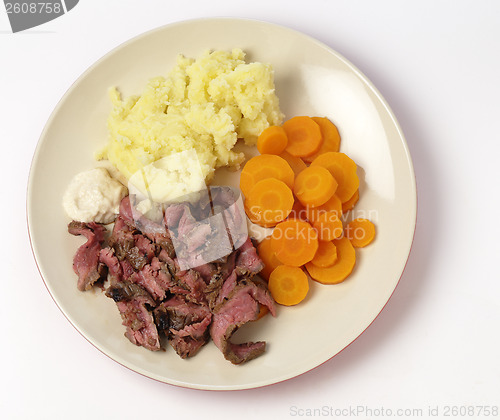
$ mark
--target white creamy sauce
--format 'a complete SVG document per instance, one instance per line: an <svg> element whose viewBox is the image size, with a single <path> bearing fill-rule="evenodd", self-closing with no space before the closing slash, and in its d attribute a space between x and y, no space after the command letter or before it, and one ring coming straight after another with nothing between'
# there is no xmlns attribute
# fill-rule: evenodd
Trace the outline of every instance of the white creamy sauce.
<svg viewBox="0 0 500 420"><path fill-rule="evenodd" d="M77 174L71 181L63 197L63 206L67 214L71 219L82 222L94 222L106 224L113 222L119 212L119 208L122 198L126 196L128 192L125 186L110 176L106 169L102 168L97 168Z"/></svg>

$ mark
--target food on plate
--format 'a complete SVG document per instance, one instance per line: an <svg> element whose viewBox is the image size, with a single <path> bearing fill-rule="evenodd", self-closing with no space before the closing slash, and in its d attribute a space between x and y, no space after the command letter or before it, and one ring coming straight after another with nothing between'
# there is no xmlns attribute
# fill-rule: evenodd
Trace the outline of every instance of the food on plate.
<svg viewBox="0 0 500 420"><path fill-rule="evenodd" d="M322 205L314 207L310 206L305 207L307 218L312 223L316 221L319 217L321 215L328 212L334 212L340 217L342 216L343 212L342 204L340 200L336 194L333 194L331 198L326 202Z"/></svg>
<svg viewBox="0 0 500 420"><path fill-rule="evenodd" d="M338 185L336 180L327 169L320 166L310 166L299 173L296 177L294 184L294 194L303 205L306 206L316 207L324 204L332 197L336 190Z"/></svg>
<svg viewBox="0 0 500 420"><path fill-rule="evenodd" d="M319 267L311 262L304 264L307 270L312 279L324 284L336 284L345 280L351 273L355 265L356 259L355 250L350 241L346 236L340 238L333 241L334 245L336 246L337 258L334 264L328 267Z"/></svg>
<svg viewBox="0 0 500 420"><path fill-rule="evenodd" d="M346 201L347 202L341 203L341 209L343 213L347 213L348 211L353 209L355 205L358 201L359 199L359 189L357 189L351 198Z"/></svg>
<svg viewBox="0 0 500 420"><path fill-rule="evenodd" d="M271 237L267 236L258 244L257 248L258 256L262 259L264 266L259 275L268 281L271 273L275 268L282 264L276 256L271 246Z"/></svg>
<svg viewBox="0 0 500 420"><path fill-rule="evenodd" d="M322 139L320 127L318 125L311 117L305 116L296 116L284 122L283 127L286 133L288 139L288 143L285 150L293 156L298 157L302 157L310 155L318 151L322 143Z"/></svg>
<svg viewBox="0 0 500 420"><path fill-rule="evenodd" d="M338 182L338 186L336 193L342 203L348 201L359 187L359 179L356 172L357 170L357 166L355 162L344 153L336 152L328 152L320 155L311 162L311 166L320 166L326 168Z"/></svg>
<svg viewBox="0 0 500 420"><path fill-rule="evenodd" d="M258 137L257 146L258 151L262 154L274 154L278 155L284 151L288 143L288 139L287 135L282 126L270 126L263 131Z"/></svg>
<svg viewBox="0 0 500 420"><path fill-rule="evenodd" d="M291 189L293 188L295 175L292 169L284 159L276 155L268 154L263 154L254 157L247 161L242 170L240 176L240 188L243 194L247 197L254 186L257 182L267 178L275 178L283 182Z"/></svg>
<svg viewBox="0 0 500 420"><path fill-rule="evenodd" d="M269 312L276 317L275 303L290 306L302 302L309 292L309 277L323 284L340 283L352 272L356 259L355 249L371 242L375 235L374 224L358 218L344 229L342 215L353 208L359 198L359 182L354 161L339 151L340 136L336 126L328 118L299 116L284 121L275 92L273 68L268 64L246 63L244 51L235 49L230 52L208 51L196 60L180 56L169 76L150 79L141 95L123 99L115 87L110 93L113 107L108 119L109 139L104 149L97 153L97 159L107 159L128 183L128 190L101 168L77 176L66 192L64 206L72 220L67 227L70 234L84 236L87 241L76 250L72 266L78 277L77 286L82 292L98 286L115 302L125 327L125 336L134 344L153 351L161 350L165 338L181 358L193 357L211 339L230 363L241 364L265 353L265 341L238 343L232 341L233 334L246 323L257 320ZM219 167L238 169L246 156L233 148L239 138L262 153L248 160L242 169L239 183L244 202L237 191L226 186L207 187ZM250 236L245 213L253 226L273 232L256 246ZM110 234L102 225L115 221Z"/></svg>
<svg viewBox="0 0 500 420"><path fill-rule="evenodd" d="M349 239L354 247L359 248L364 247L371 243L375 237L375 227L373 223L369 220L362 218L357 218L348 223L346 227L346 235Z"/></svg>
<svg viewBox="0 0 500 420"><path fill-rule="evenodd" d="M104 149L96 157L109 160L127 179L143 167L173 153L194 149L197 153L204 179L210 181L216 168L227 166L237 169L244 159L244 154L233 151L238 138L244 139L246 144L255 146L259 134L269 126L281 124L283 117L275 91L273 69L271 65L256 62L245 63L245 53L240 49L234 49L230 52L222 51L208 51L196 60L179 55L176 65L166 77L155 77L148 82L141 95L122 99L117 89L112 89L110 93L113 107L108 120L109 141Z"/></svg>
<svg viewBox="0 0 500 420"><path fill-rule="evenodd" d="M324 117L312 117L312 120L318 124L320 128L321 134L323 140L319 150L315 153L311 155L305 156L303 158L304 161L310 163L318 156L327 152L339 152L340 146L340 136L339 132L337 128L328 118Z"/></svg>
<svg viewBox="0 0 500 420"><path fill-rule="evenodd" d="M278 304L289 306L296 305L306 298L309 288L309 284L308 279L302 268L285 265L280 265L273 270L269 278L269 289L273 297Z"/></svg>
<svg viewBox="0 0 500 420"><path fill-rule="evenodd" d="M318 234L314 228L307 222L296 219L290 219L276 225L271 236L271 247L279 261L286 265L295 266L300 266L312 260L318 248Z"/></svg>
<svg viewBox="0 0 500 420"><path fill-rule="evenodd" d="M314 228L318 234L318 238L322 241L330 241L338 238L343 235L343 224L338 213L336 212L322 212L318 217L312 224Z"/></svg>
<svg viewBox="0 0 500 420"><path fill-rule="evenodd" d="M278 155L280 156L280 157L287 161L287 162L293 171L296 177L303 169L307 168L307 167L306 163L299 157L292 156L292 155L285 151L284 151Z"/></svg>
<svg viewBox="0 0 500 420"><path fill-rule="evenodd" d="M337 252L336 247L333 241L326 241L320 240L319 242L318 249L311 261L311 263L319 267L327 267L332 266L336 262L337 258Z"/></svg>
<svg viewBox="0 0 500 420"><path fill-rule="evenodd" d="M266 152L249 160L243 168L239 184L245 195L244 207L248 218L254 223L264 227L275 225L270 235L259 244L257 249L265 264L260 276L270 280L276 270L282 266L296 267L300 271L305 269L312 279L324 284L334 284L344 281L352 271L356 261L354 246L359 248L369 244L375 236L375 225L366 219L356 219L345 226L347 212L353 209L359 199L359 181L356 162L340 151L340 137L337 127L326 117L302 117L289 118L282 126L287 136L286 149L280 152L283 139L277 139L278 146L274 149L272 136L265 137L265 146L258 150ZM294 200L289 215L287 202L286 220L272 219L272 223L263 217L265 205L256 206L251 198L253 185L259 185L259 194L274 206L269 213L273 217L281 202L272 193L264 194L265 190L271 191L274 185L283 185L283 173L288 173L287 180L288 185L293 185ZM277 303L288 304L281 301L276 288L270 287L270 291ZM273 164L280 167L280 171L272 170ZM272 153L278 154L272 159Z"/></svg>
<svg viewBox="0 0 500 420"><path fill-rule="evenodd" d="M288 217L293 208L294 200L292 190L284 182L274 178L267 178L259 181L253 186L247 198L245 203L248 209L247 214L251 221L263 226L268 227L274 226Z"/></svg>
<svg viewBox="0 0 500 420"><path fill-rule="evenodd" d="M70 218L76 221L83 222L93 222L107 224L113 221L118 213L121 200L127 193L127 189L119 182L111 177L106 169L102 168L96 168L91 170L82 172L74 176L66 190L63 197L63 206L65 211Z"/></svg>
<svg viewBox="0 0 500 420"><path fill-rule="evenodd" d="M161 350L161 336L165 337L181 358L193 357L211 338L227 359L236 365L257 357L265 351L265 342L236 344L231 342L231 335L241 326L258 318L261 306L265 306L275 316L274 302L264 282L255 276L264 266L251 240L245 232L243 212L237 205L237 192L227 187L212 187L196 202L178 202L163 207L161 218L155 221L148 218L138 212L130 195L124 198L110 237L105 240L101 224L70 222L69 233L87 236L87 243L80 247L74 258L79 277L79 290L85 290L99 283L105 290L105 294L116 302L126 330L125 335L132 343L154 351Z"/></svg>

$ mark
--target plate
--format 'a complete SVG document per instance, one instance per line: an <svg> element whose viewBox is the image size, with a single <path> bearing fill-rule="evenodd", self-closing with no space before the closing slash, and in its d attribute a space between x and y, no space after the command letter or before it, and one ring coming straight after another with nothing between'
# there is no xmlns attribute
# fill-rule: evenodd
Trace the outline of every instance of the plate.
<svg viewBox="0 0 500 420"><path fill-rule="evenodd" d="M117 362L143 375L170 384L191 388L217 390L249 389L283 381L307 372L333 357L359 336L373 321L390 298L401 276L411 248L416 218L416 186L411 158L402 132L390 108L375 87L358 69L329 47L299 32L265 22L230 18L185 21L165 26L132 39L109 53L87 70L70 88L56 107L44 129L35 152L29 178L27 205L29 234L34 255L42 277L52 297L65 316L90 343ZM352 275L342 284L326 286L311 282L310 294L304 302L294 307L279 307L276 319L269 316L238 331L239 339L266 340L268 347L264 355L243 365L235 366L225 360L213 343L209 343L193 359L181 360L170 347L164 352L152 352L133 345L123 336L124 328L114 302L99 291L79 292L76 287L76 276L72 270L72 258L82 239L68 234L66 228L69 221L62 208L62 196L72 176L95 166L94 152L106 143L106 119L111 107L107 92L109 87L117 85L125 96L140 93L149 78L167 73L174 65L178 53L197 58L206 49L231 49L237 47L246 51L248 61L270 62L275 70L276 89L283 112L289 117L297 115L326 116L336 123L342 136L342 150L359 164L361 198L356 207L356 216L372 219L377 227L377 238L370 246L357 251L358 262Z"/></svg>

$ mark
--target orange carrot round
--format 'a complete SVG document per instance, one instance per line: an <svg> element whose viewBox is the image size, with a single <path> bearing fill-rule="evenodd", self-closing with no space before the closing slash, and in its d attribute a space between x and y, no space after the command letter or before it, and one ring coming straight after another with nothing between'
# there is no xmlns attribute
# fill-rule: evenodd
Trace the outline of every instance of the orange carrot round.
<svg viewBox="0 0 500 420"><path fill-rule="evenodd" d="M344 236L343 237L332 242L336 245L337 255L337 260L331 267L318 267L311 262L306 264L306 268L312 279L324 284L336 284L345 280L351 273L355 265L356 259L355 250L348 238Z"/></svg>
<svg viewBox="0 0 500 420"><path fill-rule="evenodd" d="M318 235L315 229L307 222L296 219L290 219L276 225L271 236L271 246L277 258L284 264L292 266L300 266L312 260L318 248Z"/></svg>
<svg viewBox="0 0 500 420"><path fill-rule="evenodd" d="M321 214L320 214L315 222L313 222L313 227L317 230L318 234L318 238L323 241L330 241L340 237L343 233L343 226L341 220L336 212L326 212Z"/></svg>
<svg viewBox="0 0 500 420"><path fill-rule="evenodd" d="M310 117L306 116L296 116L284 122L283 127L287 135L288 143L285 150L293 156L300 157L311 155L318 151L323 141L319 125Z"/></svg>
<svg viewBox="0 0 500 420"><path fill-rule="evenodd" d="M312 223L316 221L321 214L328 212L336 212L339 217L343 214L342 207L342 203L335 193L327 202L320 206L315 207L307 206L305 207L308 220Z"/></svg>
<svg viewBox="0 0 500 420"><path fill-rule="evenodd" d="M293 188L295 175L289 164L282 158L276 155L267 154L263 154L251 158L244 166L241 172L240 179L240 188L243 194L247 197L253 187L258 181L269 178L275 178L284 182L288 187Z"/></svg>
<svg viewBox="0 0 500 420"><path fill-rule="evenodd" d="M306 163L299 157L292 156L291 154L285 151L283 151L279 156L286 160L288 164L289 164L296 176L303 170L307 167Z"/></svg>
<svg viewBox="0 0 500 420"><path fill-rule="evenodd" d="M357 189L351 198L344 203L342 203L342 212L345 213L350 210L355 206L359 199L359 189Z"/></svg>
<svg viewBox="0 0 500 420"><path fill-rule="evenodd" d="M296 178L294 185L294 194L304 206L305 205L315 207L323 204L331 198L337 188L337 182L326 168L319 166L305 168Z"/></svg>
<svg viewBox="0 0 500 420"><path fill-rule="evenodd" d="M318 267L327 267L331 266L336 262L337 258L337 250L335 244L331 241L319 241L318 249L314 257L311 261L311 263Z"/></svg>
<svg viewBox="0 0 500 420"><path fill-rule="evenodd" d="M306 221L308 220L306 207L305 207L297 200L296 199L292 208L292 212L290 214L288 218L292 218L301 220Z"/></svg>
<svg viewBox="0 0 500 420"><path fill-rule="evenodd" d="M361 218L353 220L347 224L345 231L346 231L346 235L349 239L354 247L358 248L365 247L373 241L375 237L375 225L369 220Z"/></svg>
<svg viewBox="0 0 500 420"><path fill-rule="evenodd" d="M309 281L307 276L301 268L293 266L281 265L276 268L270 275L268 286L270 292L275 301L279 304L287 306L295 305L301 302L306 297L309 290Z"/></svg>
<svg viewBox="0 0 500 420"><path fill-rule="evenodd" d="M262 132L258 138L257 143L257 148L261 154L269 154L278 155L284 151L288 143L288 139L285 130L280 126L271 126L262 131Z"/></svg>
<svg viewBox="0 0 500 420"><path fill-rule="evenodd" d="M338 152L340 148L340 143L341 139L337 128L328 118L324 117L312 117L313 120L319 125L323 140L322 144L317 152L311 155L303 157L304 161L311 163L315 158L321 154L328 152Z"/></svg>
<svg viewBox="0 0 500 420"><path fill-rule="evenodd" d="M275 268L282 264L277 258L274 252L271 247L271 237L269 236L265 238L258 244L257 249L259 257L261 258L264 264L264 268L260 271L259 275L268 280L271 273Z"/></svg>
<svg viewBox="0 0 500 420"><path fill-rule="evenodd" d="M247 214L251 221L262 226L269 227L273 226L287 218L291 211L294 203L294 198L291 190L284 182L274 178L267 178L257 182L251 190L245 201L245 207Z"/></svg>
<svg viewBox="0 0 500 420"><path fill-rule="evenodd" d="M342 203L348 201L359 187L359 179L356 172L357 168L355 162L343 153L333 152L328 152L318 156L311 164L311 167L316 166L320 166L329 170L338 183L338 187L336 193Z"/></svg>

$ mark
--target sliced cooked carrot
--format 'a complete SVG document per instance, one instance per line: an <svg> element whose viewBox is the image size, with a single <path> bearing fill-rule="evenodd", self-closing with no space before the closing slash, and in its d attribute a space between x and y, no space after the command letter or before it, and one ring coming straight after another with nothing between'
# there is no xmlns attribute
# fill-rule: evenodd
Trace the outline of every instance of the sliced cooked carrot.
<svg viewBox="0 0 500 420"><path fill-rule="evenodd" d="M306 164L301 158L293 156L284 150L279 156L286 160L294 172L296 177L303 169L308 168Z"/></svg>
<svg viewBox="0 0 500 420"><path fill-rule="evenodd" d="M311 155L318 151L323 141L319 125L310 117L306 116L296 116L284 122L283 127L287 135L288 143L285 150L293 156L300 157Z"/></svg>
<svg viewBox="0 0 500 420"><path fill-rule="evenodd" d="M329 170L338 183L338 187L336 191L337 195L343 203L349 200L353 195L359 186L359 179L356 172L357 168L355 162L343 153L333 152L328 152L318 156L311 164L311 167L316 166L320 166Z"/></svg>
<svg viewBox="0 0 500 420"><path fill-rule="evenodd" d="M268 280L271 273L275 268L282 264L277 258L274 252L271 247L271 237L269 236L265 238L258 244L257 249L259 257L261 258L264 264L264 267L259 274L265 279Z"/></svg>
<svg viewBox="0 0 500 420"><path fill-rule="evenodd" d="M314 207L307 206L305 207L308 220L312 223L316 221L321 214L328 212L336 212L339 217L339 219L343 212L342 209L342 203L335 193L327 202L320 206Z"/></svg>
<svg viewBox="0 0 500 420"><path fill-rule="evenodd" d="M269 313L269 310L267 306L263 305L259 305L259 313L257 317L258 318L253 321L257 321L262 318Z"/></svg>
<svg viewBox="0 0 500 420"><path fill-rule="evenodd" d="M337 252L335 244L331 241L319 241L318 249L314 257L311 261L311 263L319 267L328 267L332 265L336 262L337 258Z"/></svg>
<svg viewBox="0 0 500 420"><path fill-rule="evenodd" d="M247 214L251 221L262 226L269 227L273 226L287 218L291 211L294 203L294 198L291 190L284 182L274 178L267 178L257 182L251 190L245 201L245 207Z"/></svg>
<svg viewBox="0 0 500 420"><path fill-rule="evenodd" d="M326 212L321 214L320 214L315 222L313 222L313 226L318 233L318 238L322 241L330 241L340 237L343 232L343 227L342 222L339 216L336 212Z"/></svg>
<svg viewBox="0 0 500 420"><path fill-rule="evenodd" d="M276 225L271 236L271 246L277 257L283 264L294 266L300 266L312 260L318 248L318 235L315 229L308 223L304 221L296 219L290 219Z"/></svg>
<svg viewBox="0 0 500 420"><path fill-rule="evenodd" d="M289 306L295 305L301 302L306 297L309 290L309 284L308 277L301 268L293 266L281 265L272 272L269 279L268 287L271 294L275 301L279 304Z"/></svg>
<svg viewBox="0 0 500 420"><path fill-rule="evenodd" d="M315 207L323 204L329 200L334 194L338 184L331 174L327 169L320 166L315 166L306 168L296 177L294 185L294 193L303 205Z"/></svg>
<svg viewBox="0 0 500 420"><path fill-rule="evenodd" d="M345 280L351 273L355 265L356 259L355 250L348 238L344 236L343 237L332 242L336 245L337 255L337 260L331 267L318 267L311 262L306 264L306 268L310 276L317 281L324 284L336 284Z"/></svg>
<svg viewBox="0 0 500 420"><path fill-rule="evenodd" d="M361 248L359 247L364 247L372 242L375 237L375 225L369 220L361 218L353 220L347 224L345 231L346 231L346 235L349 239L354 247Z"/></svg>
<svg viewBox="0 0 500 420"><path fill-rule="evenodd" d="M288 139L285 130L280 126L271 126L262 131L262 132L258 138L257 143L257 148L261 154L269 154L278 155L284 151L288 143Z"/></svg>
<svg viewBox="0 0 500 420"><path fill-rule="evenodd" d="M321 154L328 152L338 152L340 147L340 143L341 139L337 128L328 118L324 117L311 117L319 126L322 134L323 142L320 148L317 152L312 155L307 156L303 157L304 161L311 163L315 158Z"/></svg>
<svg viewBox="0 0 500 420"><path fill-rule="evenodd" d="M290 214L288 218L291 219L291 218L306 221L308 221L306 208L297 200L296 199L292 208L292 212Z"/></svg>
<svg viewBox="0 0 500 420"><path fill-rule="evenodd" d="M350 210L355 206L359 199L359 190L358 188L351 198L344 203L342 203L342 212L345 213Z"/></svg>
<svg viewBox="0 0 500 420"><path fill-rule="evenodd" d="M282 158L276 155L267 154L263 154L251 158L245 165L242 170L240 177L240 188L243 194L247 197L253 187L258 181L269 178L275 178L282 181L291 188L293 188L294 180L295 175L289 164Z"/></svg>

